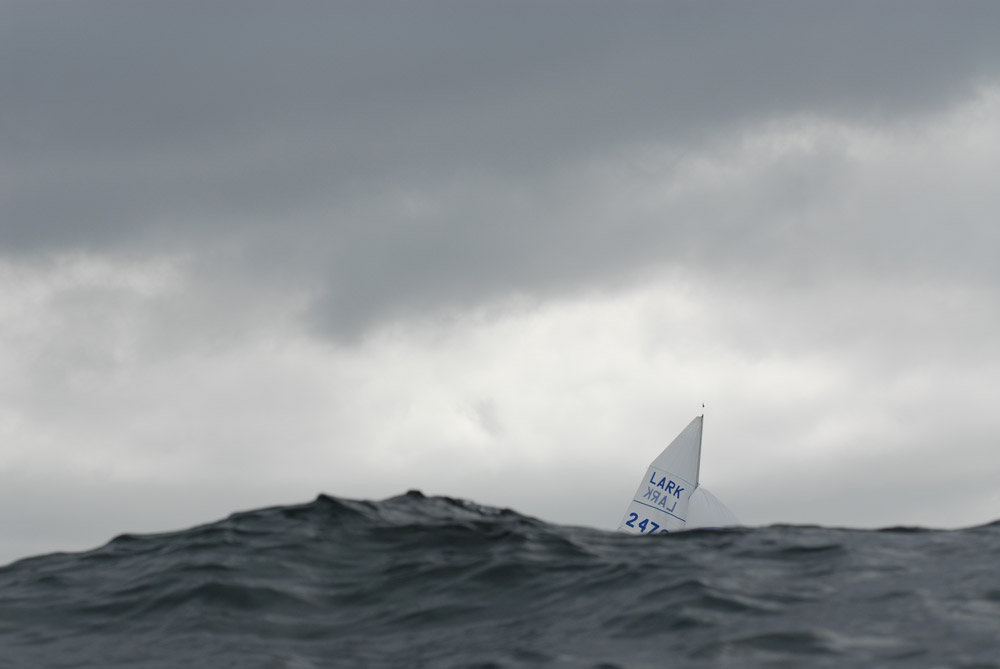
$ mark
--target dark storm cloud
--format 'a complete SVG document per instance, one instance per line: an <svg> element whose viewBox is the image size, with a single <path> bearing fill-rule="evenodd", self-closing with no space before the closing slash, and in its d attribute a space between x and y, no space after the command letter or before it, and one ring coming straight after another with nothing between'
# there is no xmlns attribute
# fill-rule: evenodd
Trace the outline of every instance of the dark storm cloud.
<svg viewBox="0 0 1000 669"><path fill-rule="evenodd" d="M657 211L617 221L614 210L593 211L586 192L602 182L600 172L582 180L570 170L652 142L682 153L774 116L815 115L878 125L946 108L981 85L1000 80L1000 49L994 36L1000 7L992 3L442 3L21 3L6 3L0 10L0 245L4 255L75 251L240 249L212 270L296 278L317 295L316 321L339 333L360 330L381 317L509 293L557 290L668 262L717 242L765 259L787 251L765 219L745 217L699 202L677 208L667 222ZM792 164L772 195L785 207L837 178L837 151L819 150L805 168Z"/></svg>

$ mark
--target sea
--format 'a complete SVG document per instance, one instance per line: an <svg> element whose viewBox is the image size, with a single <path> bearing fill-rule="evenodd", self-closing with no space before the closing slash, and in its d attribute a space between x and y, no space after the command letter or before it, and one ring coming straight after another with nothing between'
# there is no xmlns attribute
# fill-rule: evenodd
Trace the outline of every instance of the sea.
<svg viewBox="0 0 1000 669"><path fill-rule="evenodd" d="M508 510L413 491L382 501L357 501L322 495L310 503L236 513L223 520L177 532L119 536L96 550L29 557L0 568L0 667L265 667L305 669L315 667L590 667L594 668L775 667L1000 667L1000 523L952 531L903 528L860 530L786 525L637 536L549 523Z"/></svg>

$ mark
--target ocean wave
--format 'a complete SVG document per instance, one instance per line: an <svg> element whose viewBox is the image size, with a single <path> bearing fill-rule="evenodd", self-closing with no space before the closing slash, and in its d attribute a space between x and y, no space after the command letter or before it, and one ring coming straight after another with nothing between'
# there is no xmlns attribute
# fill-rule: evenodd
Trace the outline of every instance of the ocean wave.
<svg viewBox="0 0 1000 669"><path fill-rule="evenodd" d="M33 557L0 568L0 666L180 666L186 664L263 667L394 666L725 666L1000 666L1000 597L994 566L1000 550L1000 522L966 530L942 531L896 528L874 531L785 526L700 531L645 537L549 524L513 511L413 491L382 501L356 501L321 495L309 503L236 513L220 521L177 532L120 536L94 551Z"/></svg>

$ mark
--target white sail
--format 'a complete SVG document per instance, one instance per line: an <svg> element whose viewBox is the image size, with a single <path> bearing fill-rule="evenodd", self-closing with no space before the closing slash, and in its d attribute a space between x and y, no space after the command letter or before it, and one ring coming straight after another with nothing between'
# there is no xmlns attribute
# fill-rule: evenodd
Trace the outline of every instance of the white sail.
<svg viewBox="0 0 1000 669"><path fill-rule="evenodd" d="M649 466L632 499L618 528L622 532L637 534L663 533L698 527L717 527L738 524L734 515L713 495L699 486L700 463L703 416L698 416L679 434Z"/></svg>
<svg viewBox="0 0 1000 669"><path fill-rule="evenodd" d="M684 529L707 528L716 528L739 525L739 521L729 508L703 486L699 485L693 493L689 500L687 521Z"/></svg>

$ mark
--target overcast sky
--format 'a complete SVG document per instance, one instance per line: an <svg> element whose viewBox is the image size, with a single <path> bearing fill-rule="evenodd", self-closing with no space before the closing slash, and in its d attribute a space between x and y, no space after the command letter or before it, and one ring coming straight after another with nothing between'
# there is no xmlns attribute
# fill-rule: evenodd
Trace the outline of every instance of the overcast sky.
<svg viewBox="0 0 1000 669"><path fill-rule="evenodd" d="M236 510L309 500L318 493L377 500L412 488L507 507L554 522L614 528L649 461L706 405L702 481L746 523L958 527L1000 518L1000 187L1000 4L989 2L602 2L23 2L0 3L0 563L29 554L93 547L122 532L154 532L214 520Z"/></svg>

